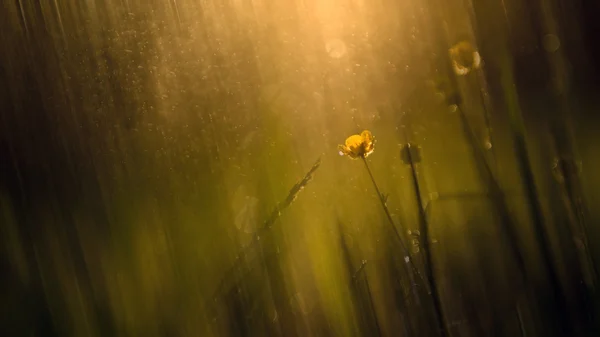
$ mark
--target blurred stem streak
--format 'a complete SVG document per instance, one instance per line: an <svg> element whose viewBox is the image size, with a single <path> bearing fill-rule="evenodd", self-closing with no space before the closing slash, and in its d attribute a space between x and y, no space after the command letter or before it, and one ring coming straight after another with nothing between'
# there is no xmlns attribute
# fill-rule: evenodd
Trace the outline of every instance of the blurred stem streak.
<svg viewBox="0 0 600 337"><path fill-rule="evenodd" d="M338 222L338 231L340 235L342 251L350 279L350 286L353 298L353 303L359 307L358 315L360 316L361 330L364 335L369 334L376 336L381 336L381 329L377 318L377 314L374 305L370 287L365 270L367 261L363 259L357 270L353 264L347 241L342 232L342 226L340 222Z"/></svg>
<svg viewBox="0 0 600 337"><path fill-rule="evenodd" d="M492 110L492 103L488 94L489 88L484 71L477 71L477 81L479 89L479 93L482 105L484 119L488 135L488 140L491 146L488 151L491 155L488 159L488 166L496 173L498 169L497 164L497 159L495 155L495 144L493 135L492 116L491 114ZM478 39L481 35L477 26L477 17L472 0L465 0L466 7L468 8L468 12L473 33L473 37L476 42L478 53L479 51L479 43Z"/></svg>
<svg viewBox="0 0 600 337"><path fill-rule="evenodd" d="M506 238L511 249L511 253L516 261L521 277L527 277L525 262L524 257L518 245L518 237L514 223L510 216L509 208L506 202L505 194L494 175L492 170L486 159L482 149L478 144L474 133L468 122L466 115L461 107L457 107L457 109L463 130L465 136L471 149L477 169L486 188L488 188L493 203L496 208L502 224L500 230Z"/></svg>
<svg viewBox="0 0 600 337"><path fill-rule="evenodd" d="M500 231L506 242L510 248L510 252L516 263L519 274L518 277L521 295L527 298L530 294L527 290L530 284L528 283L529 277L525 263L524 257L518 243L519 239L514 222L511 217L508 205L506 201L506 196L494 174L486 158L483 150L477 141L474 133L462 108L457 107L457 109L465 137L471 149L478 172L484 185L488 190L489 196L500 220ZM515 305L518 315L519 321L519 325L525 337L524 326L519 303L521 299L517 298Z"/></svg>
<svg viewBox="0 0 600 337"><path fill-rule="evenodd" d="M298 195L312 179L315 172L321 165L321 159L320 156L303 178L291 188L286 198L277 204L269 216L253 236L250 242L242 248L241 252L237 256L232 267L230 267L223 278L223 282L221 282L216 291L215 294L219 294L225 286L227 279L232 276L243 259L242 257L247 253L247 251L251 248L260 240L260 236L266 231L272 227L272 226L286 208L290 206L292 202L296 199ZM213 300L216 298L213 295Z"/></svg>
<svg viewBox="0 0 600 337"><path fill-rule="evenodd" d="M594 257L590 249L587 219L587 209L585 204L579 177L577 165L574 158L569 158L567 150L560 144L558 132L555 129L551 131L553 135L554 150L557 155L556 169L559 176L557 180L562 196L562 200L565 207L571 228L572 236L578 255L583 272L586 285L592 292L595 292L598 278L598 273Z"/></svg>
<svg viewBox="0 0 600 337"><path fill-rule="evenodd" d="M557 312L557 324L562 333L567 333L569 329L569 321L568 316L565 312L567 306L565 299L561 294L561 287L550 248L550 241L544 225L540 201L538 197L531 165L528 158L528 154L525 136L525 129L523 117L520 110L512 71L514 70L508 52L504 52L500 55L501 81L507 106L509 120L510 130L513 139L519 173L523 182L534 229L534 234L540 247L543 261L551 288L554 299Z"/></svg>
<svg viewBox="0 0 600 337"><path fill-rule="evenodd" d="M435 279L432 256L429 244L429 236L428 232L429 228L422 199L415 163L412 155L411 146L408 140L408 136L405 130L405 138L407 149L407 157L411 172L413 187L417 203L418 211L419 229L421 237L421 244L422 252L424 256L425 274L428 286L430 290L437 322L439 332L442 337L448 336L447 327L444 316L440 297Z"/></svg>
<svg viewBox="0 0 600 337"><path fill-rule="evenodd" d="M367 304L369 309L372 314L373 328L371 328L375 330L376 336L382 336L381 331L377 317L374 305L373 298L367 276L363 271L362 276L362 280L355 280L356 285L364 290L361 292L365 295L361 295L366 297ZM364 267L365 264L361 265ZM360 286L363 282L362 287Z"/></svg>
<svg viewBox="0 0 600 337"><path fill-rule="evenodd" d="M527 337L527 333L525 327L524 321L521 309L519 303L520 302L517 302L516 307L516 312L519 325L519 329L522 337Z"/></svg>
<svg viewBox="0 0 600 337"><path fill-rule="evenodd" d="M518 243L518 237L515 225L511 218L505 196L500 185L494 175L492 168L472 129L462 108L462 98L459 93L459 86L449 58L441 56L439 62L442 69L442 75L448 78L450 88L447 94L453 100L447 103L457 107L457 111L465 137L471 148L477 170L485 187L489 189L489 194L501 223L500 230L510 248L510 252L516 262L519 273L519 278L524 296L530 296L526 290L528 285L527 280L527 273L524 257ZM430 7L434 18L432 22L440 49L440 55L447 55L445 52L450 45L448 28L444 27L446 3L439 0L429 0ZM486 125L491 138L491 120L487 106L490 105L483 92L481 92L485 111ZM467 1L471 16L472 24L476 23L475 9L471 1ZM482 73L479 77L479 83L485 83L485 78ZM475 38L479 37L478 30L473 26Z"/></svg>
<svg viewBox="0 0 600 337"><path fill-rule="evenodd" d="M558 168L563 179L558 179L572 230L576 248L579 255L581 267L584 271L587 285L591 291L595 291L598 277L598 272L596 268L596 263L590 250L586 220L587 214L582 191L578 169L576 163L578 159L576 151L572 117L573 113L572 108L569 72L564 47L553 51L548 50L549 67L555 98L559 106L555 118L550 119L550 130L555 154L558 158ZM559 25L556 4L548 1L537 1L537 6L540 10L541 24L548 35L558 37L561 30Z"/></svg>
<svg viewBox="0 0 600 337"><path fill-rule="evenodd" d="M598 329L589 323L596 321L596 314L590 298L594 291L597 273L587 240L583 195L578 193L578 170L575 164L576 155L572 130L569 71L566 62L565 47L553 49L546 47L549 73L553 91L550 98L557 106L554 113L549 114L549 132L551 139L551 147L558 160L558 181L567 217L569 235L576 253L578 261L577 266L569 266L569 273L576 283L580 283L580 279L584 280L585 290L577 286L578 299L575 301L584 315L572 314L565 317L569 334L581 329L582 317L587 315L584 330ZM559 37L567 41L566 36L561 34L560 20L561 16L558 12L565 8L554 1L538 1L529 2L531 16L534 22L538 21L539 31L547 35L543 38L552 37L560 41ZM518 125L512 128L520 134L519 138L523 139L524 129L521 115L519 109L509 110L511 125ZM566 295L557 297L560 315L568 311L566 305L574 305L574 300ZM551 244L542 229L540 240L546 240L542 243L547 246ZM518 33L507 21L506 27L509 35ZM507 62L504 72L513 75L506 70L512 70L511 65ZM565 283L564 287L565 294L569 289L569 283ZM557 272L550 270L552 280ZM522 169L527 176L529 168L525 167ZM525 154L525 148L522 144L521 154ZM553 263L549 267L557 268ZM554 291L561 291L559 287ZM531 182L528 187L532 189ZM591 322L587 321L591 316ZM557 288L562 284L558 283ZM544 255L549 254L544 251Z"/></svg>

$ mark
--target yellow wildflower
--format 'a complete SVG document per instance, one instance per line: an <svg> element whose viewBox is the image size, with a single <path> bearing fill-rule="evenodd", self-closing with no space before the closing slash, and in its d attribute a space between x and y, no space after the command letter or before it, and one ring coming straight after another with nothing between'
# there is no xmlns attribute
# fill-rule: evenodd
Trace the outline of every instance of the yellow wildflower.
<svg viewBox="0 0 600 337"><path fill-rule="evenodd" d="M369 155L374 151L374 146L375 140L373 136L370 131L365 130L359 135L353 135L347 138L344 145L339 145L338 147L340 155L349 157L352 159L365 158Z"/></svg>

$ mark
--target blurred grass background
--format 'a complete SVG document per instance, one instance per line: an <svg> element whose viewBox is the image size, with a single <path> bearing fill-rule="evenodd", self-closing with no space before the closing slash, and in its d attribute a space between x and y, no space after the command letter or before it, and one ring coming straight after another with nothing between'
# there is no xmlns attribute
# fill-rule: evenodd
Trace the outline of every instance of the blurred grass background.
<svg viewBox="0 0 600 337"><path fill-rule="evenodd" d="M0 17L0 118L2 273L2 336L272 336L596 336L597 298L592 259L597 259L599 182L598 178L597 85L593 29L582 21L593 11L582 2L538 1L353 1L46 1L4 1ZM429 226L434 275L443 308L443 331L438 331L431 297L424 277L423 245L419 233L419 208L411 180L411 166L402 160L401 150L408 140L420 147L422 160L414 165ZM366 128L376 137L375 151L367 160L417 272L406 266L405 256L385 216L364 164L338 155L337 145ZM462 39L470 40L482 56L482 67L463 77L452 74L447 49ZM319 157L322 163L291 205L281 211L269 230L255 234ZM538 202L544 242L537 235L531 202ZM572 163L576 169L556 175L555 158ZM442 97L454 91L463 99L457 106ZM446 93L435 89L438 80L449 82ZM555 38L560 42L557 51L547 46ZM519 148L518 137L525 137L526 148ZM514 128L521 117L525 129ZM531 165L531 179L522 173ZM554 270L559 284L549 281ZM545 245L552 256L540 254ZM515 155L526 149L526 159Z"/></svg>

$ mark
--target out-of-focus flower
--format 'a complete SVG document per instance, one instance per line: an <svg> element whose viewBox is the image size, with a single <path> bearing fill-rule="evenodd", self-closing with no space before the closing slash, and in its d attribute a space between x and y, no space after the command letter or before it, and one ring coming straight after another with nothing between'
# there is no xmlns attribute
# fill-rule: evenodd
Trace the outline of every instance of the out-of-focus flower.
<svg viewBox="0 0 600 337"><path fill-rule="evenodd" d="M332 58L338 59L343 57L343 56L347 54L347 47L345 43L341 40L339 39L333 39L326 42L326 50L329 56Z"/></svg>
<svg viewBox="0 0 600 337"><path fill-rule="evenodd" d="M347 138L344 145L338 145L339 154L343 156L347 156L352 159L365 158L369 155L374 151L374 146L375 140L373 136L370 131L365 130L359 135L353 135Z"/></svg>
<svg viewBox="0 0 600 337"><path fill-rule="evenodd" d="M469 41L464 40L457 43L449 49L449 55L452 62L453 69L457 75L465 75L474 69L478 69L481 63L481 58L478 52L475 48Z"/></svg>

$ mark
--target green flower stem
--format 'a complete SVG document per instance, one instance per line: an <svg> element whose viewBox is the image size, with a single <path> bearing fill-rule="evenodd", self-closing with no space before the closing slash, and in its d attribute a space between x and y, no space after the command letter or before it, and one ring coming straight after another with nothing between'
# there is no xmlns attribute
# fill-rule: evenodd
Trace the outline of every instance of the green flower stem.
<svg viewBox="0 0 600 337"><path fill-rule="evenodd" d="M405 260L408 265L410 265L411 270L418 275L418 276L423 282L423 278L418 270L415 266L409 253L396 226L395 225L386 203L386 201L379 189L377 184L367 162L365 156L360 157L363 161L370 177L379 199L387 218L397 237L404 255L405 255Z"/></svg>

